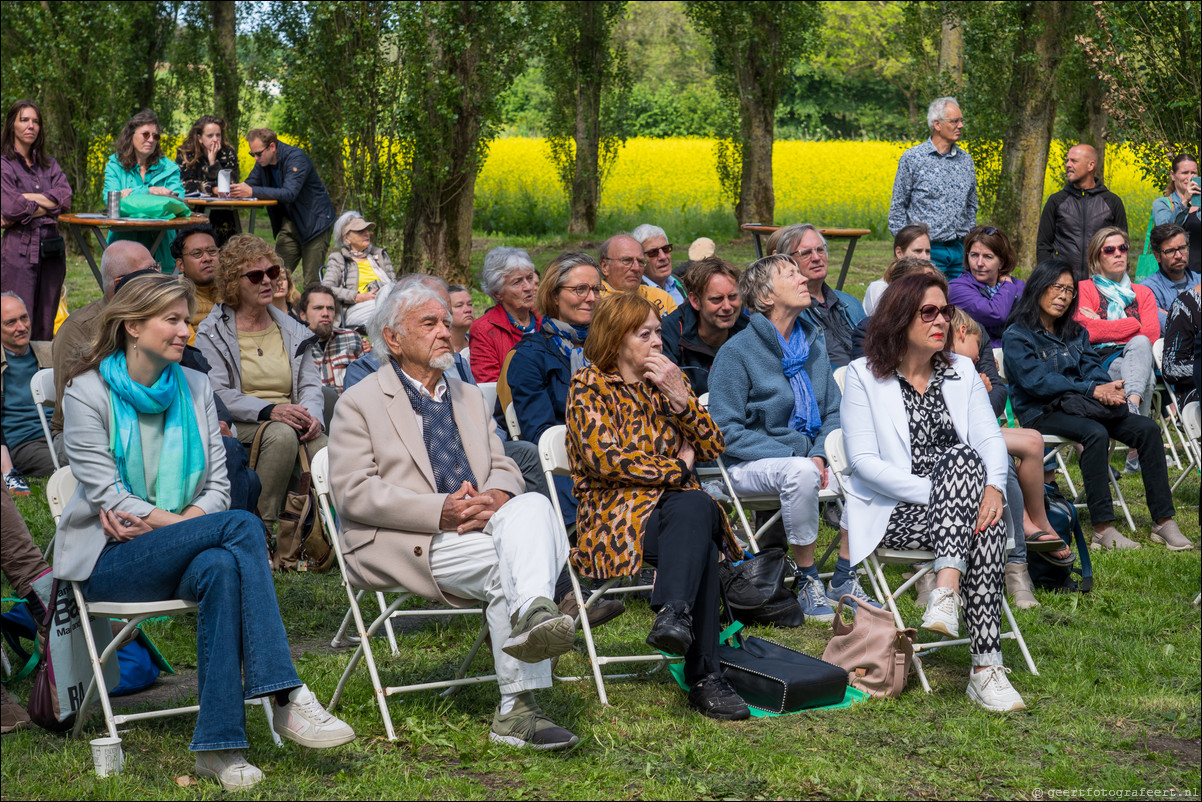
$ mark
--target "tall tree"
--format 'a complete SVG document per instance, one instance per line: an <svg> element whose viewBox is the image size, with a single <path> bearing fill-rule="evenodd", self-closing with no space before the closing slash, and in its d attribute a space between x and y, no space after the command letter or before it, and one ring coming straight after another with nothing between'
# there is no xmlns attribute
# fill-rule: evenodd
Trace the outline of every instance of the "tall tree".
<svg viewBox="0 0 1202 802"><path fill-rule="evenodd" d="M155 109L157 73L175 33L179 14L183 5L179 0L154 0L150 2L120 3L124 11L130 18L130 39L128 43L129 50L124 57L133 70L133 104L129 111L131 115L143 109Z"/></svg>
<svg viewBox="0 0 1202 802"><path fill-rule="evenodd" d="M769 223L773 221L775 199L772 176L772 159L776 111L782 82L791 64L812 46L823 16L819 2L776 2L764 1L715 3L695 0L686 4L686 13L693 24L711 40L715 67L721 92L739 110L739 132L736 143L739 165L738 199L735 205L736 220L740 225L753 222Z"/></svg>
<svg viewBox="0 0 1202 802"><path fill-rule="evenodd" d="M541 36L544 80L552 99L547 124L547 144L569 198L570 208L568 234L578 236L595 231L601 186L605 171L612 165L625 139L623 112L630 86L630 76L625 64L625 50L613 44L613 31L626 6L626 0L558 0L533 6L541 10L544 26Z"/></svg>
<svg viewBox="0 0 1202 802"><path fill-rule="evenodd" d="M237 31L236 1L232 0L211 0L207 3L210 20L209 31L209 60L213 77L214 108L217 115L225 119L230 137L236 139L239 135L240 113L239 109L240 85L236 47Z"/></svg>
<svg viewBox="0 0 1202 802"><path fill-rule="evenodd" d="M401 110L410 148L409 193L405 216L402 268L407 271L432 270L454 282L468 284L474 195L478 172L498 125L502 94L520 72L525 59L523 43L528 41L529 11L525 3L449 0L437 3L417 2L401 5L400 43L404 66Z"/></svg>

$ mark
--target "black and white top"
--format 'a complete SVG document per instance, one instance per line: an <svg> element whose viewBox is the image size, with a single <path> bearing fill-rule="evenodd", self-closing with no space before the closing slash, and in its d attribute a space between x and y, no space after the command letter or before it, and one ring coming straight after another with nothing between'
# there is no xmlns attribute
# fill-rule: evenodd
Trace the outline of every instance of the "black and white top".
<svg viewBox="0 0 1202 802"><path fill-rule="evenodd" d="M952 365L948 364L935 369L927 385L926 392L921 394L899 373L895 372L899 382L908 419L911 445L911 473L916 476L928 477L936 462L952 447L960 443L942 391L942 385L945 380L960 380Z"/></svg>

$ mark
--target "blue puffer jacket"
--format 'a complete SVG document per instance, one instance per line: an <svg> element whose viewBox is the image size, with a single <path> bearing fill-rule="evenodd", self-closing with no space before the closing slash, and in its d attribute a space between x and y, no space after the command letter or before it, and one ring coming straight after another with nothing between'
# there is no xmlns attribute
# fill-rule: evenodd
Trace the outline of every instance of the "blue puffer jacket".
<svg viewBox="0 0 1202 802"><path fill-rule="evenodd" d="M825 437L840 426L841 394L834 380L820 329L803 316L798 319L810 348L805 370L809 376L822 417L821 428L815 440L788 426L795 402L792 388L782 369L782 353L776 328L763 314L752 315L748 328L732 338L719 350L709 376L709 409L726 442L725 459L729 464L766 458L791 457L825 457Z"/></svg>
<svg viewBox="0 0 1202 802"><path fill-rule="evenodd" d="M1065 341L1045 329L1034 330L1012 323L1003 334L1003 357L1014 412L1022 426L1030 425L1030 421L1042 413L1042 407L1064 392L1075 391L1091 397L1096 386L1108 383L1112 380L1096 351L1090 346L1088 333L1083 327L1075 338Z"/></svg>
<svg viewBox="0 0 1202 802"><path fill-rule="evenodd" d="M542 434L551 427L565 423L566 403L571 376L570 363L554 346L549 335L540 330L524 336L515 347L506 376L523 440L537 444Z"/></svg>

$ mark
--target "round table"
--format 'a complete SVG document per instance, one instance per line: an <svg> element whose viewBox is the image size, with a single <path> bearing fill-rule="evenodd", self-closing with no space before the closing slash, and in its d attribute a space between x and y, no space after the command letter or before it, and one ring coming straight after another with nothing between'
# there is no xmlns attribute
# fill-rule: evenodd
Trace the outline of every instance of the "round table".
<svg viewBox="0 0 1202 802"><path fill-rule="evenodd" d="M103 288L103 278L83 231L89 229L93 232L102 252L109 245L101 233L101 229L157 231L158 235L150 249L152 254L156 251L166 231L206 222L207 218L201 215L194 215L169 219L109 218L102 214L62 214L57 219L58 224L66 226L71 233L77 245L83 253L100 287Z"/></svg>
<svg viewBox="0 0 1202 802"><path fill-rule="evenodd" d="M250 208L249 233L254 235L256 210L261 207L275 206L279 202L273 199L239 198L222 198L214 196L205 196L203 197L189 197L184 199L187 204L195 210L200 211L207 217L213 209L229 209L240 210L246 208Z"/></svg>
<svg viewBox="0 0 1202 802"><path fill-rule="evenodd" d="M867 229L835 228L818 228L824 239L845 239L849 241L835 289L841 290L846 278L857 242L860 237L870 235L871 231ZM783 226L753 223L743 224L740 228L753 234L757 260L763 257L761 238L770 235Z"/></svg>

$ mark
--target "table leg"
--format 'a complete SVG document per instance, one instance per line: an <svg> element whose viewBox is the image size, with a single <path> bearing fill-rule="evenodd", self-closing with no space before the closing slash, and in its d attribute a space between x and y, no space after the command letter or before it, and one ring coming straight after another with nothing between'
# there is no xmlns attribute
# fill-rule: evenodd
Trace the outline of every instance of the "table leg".
<svg viewBox="0 0 1202 802"><path fill-rule="evenodd" d="M848 273L855 247L859 237L855 236L850 238L837 283L836 289L842 291L847 273Z"/></svg>
<svg viewBox="0 0 1202 802"><path fill-rule="evenodd" d="M757 260L764 257L763 256L760 233L758 231L753 233L754 243Z"/></svg>
<svg viewBox="0 0 1202 802"><path fill-rule="evenodd" d="M167 229L159 229L157 234L150 249L151 256L157 256L157 250L161 243L166 233Z"/></svg>
<svg viewBox="0 0 1202 802"><path fill-rule="evenodd" d="M255 206L250 208L249 227L249 234L253 235L255 230L255 224L256 210Z"/></svg>
<svg viewBox="0 0 1202 802"><path fill-rule="evenodd" d="M92 250L88 245L85 237L80 234L78 225L65 225L70 231L77 246L83 254L88 264L91 269L98 284L103 291L103 279L96 262Z"/></svg>

